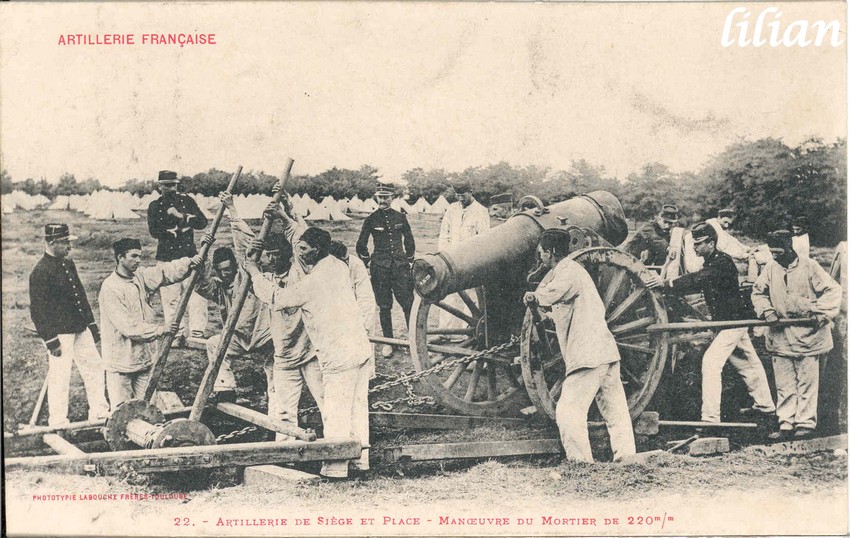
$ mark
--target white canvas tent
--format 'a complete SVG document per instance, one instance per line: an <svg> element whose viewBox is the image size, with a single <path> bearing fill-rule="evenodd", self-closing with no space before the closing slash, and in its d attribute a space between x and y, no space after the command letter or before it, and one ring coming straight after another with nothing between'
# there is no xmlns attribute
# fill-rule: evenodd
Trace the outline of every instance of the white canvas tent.
<svg viewBox="0 0 850 538"><path fill-rule="evenodd" d="M427 201L424 197L420 197L414 204L410 206L412 211L418 213L426 213L430 210L430 206Z"/></svg>
<svg viewBox="0 0 850 538"><path fill-rule="evenodd" d="M391 207L396 210L403 213L408 214L415 212L407 202L399 198L395 198L391 203Z"/></svg>
<svg viewBox="0 0 850 538"><path fill-rule="evenodd" d="M70 197L67 195L58 195L52 203L48 207L49 210L69 210L69 205Z"/></svg>
<svg viewBox="0 0 850 538"><path fill-rule="evenodd" d="M363 201L362 208L362 212L371 213L378 209L377 204L374 199L370 198Z"/></svg>
<svg viewBox="0 0 850 538"><path fill-rule="evenodd" d="M113 192L100 190L92 194L83 212L90 217L99 220L117 220L138 219L141 217L132 211L131 206L135 204L134 198L130 193L124 192Z"/></svg>
<svg viewBox="0 0 850 538"><path fill-rule="evenodd" d="M438 214L442 215L446 212L450 204L445 198L441 194L434 203L430 205L430 209L426 213L433 214Z"/></svg>
<svg viewBox="0 0 850 538"><path fill-rule="evenodd" d="M330 210L325 206L315 204L315 206L311 209L309 214L304 218L309 221L328 220L332 220Z"/></svg>
<svg viewBox="0 0 850 538"><path fill-rule="evenodd" d="M356 195L349 200L348 204L349 212L363 212L363 201L361 200Z"/></svg>

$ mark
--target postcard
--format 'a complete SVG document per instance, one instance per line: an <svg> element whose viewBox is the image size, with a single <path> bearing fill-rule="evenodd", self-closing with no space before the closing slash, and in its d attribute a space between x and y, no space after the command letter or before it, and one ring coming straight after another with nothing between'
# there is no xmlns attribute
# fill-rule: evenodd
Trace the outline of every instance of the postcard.
<svg viewBox="0 0 850 538"><path fill-rule="evenodd" d="M847 2L692 2L3 2L0 11L0 117L4 467L4 533L13 536L847 535L848 529L847 448Z"/></svg>

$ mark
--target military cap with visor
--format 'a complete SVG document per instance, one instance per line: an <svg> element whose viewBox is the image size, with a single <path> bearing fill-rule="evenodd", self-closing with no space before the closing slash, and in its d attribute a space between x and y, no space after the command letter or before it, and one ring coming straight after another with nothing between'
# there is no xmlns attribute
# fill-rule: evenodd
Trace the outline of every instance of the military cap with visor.
<svg viewBox="0 0 850 538"><path fill-rule="evenodd" d="M45 241L49 242L61 240L65 240L72 241L78 239L77 236L70 235L70 233L68 225L63 223L49 223L45 225L44 231Z"/></svg>
<svg viewBox="0 0 850 538"><path fill-rule="evenodd" d="M712 226L704 222L694 226L691 232L693 240L695 244L700 244L706 241L717 241L717 232Z"/></svg>
<svg viewBox="0 0 850 538"><path fill-rule="evenodd" d="M677 206L670 204L664 204L659 214L660 218L668 222L674 223L678 221L680 217L680 212Z"/></svg>
<svg viewBox="0 0 850 538"><path fill-rule="evenodd" d="M469 182L465 180L462 180L457 182L452 185L454 191L458 194L462 194L467 193L471 191L471 187Z"/></svg>
<svg viewBox="0 0 850 538"><path fill-rule="evenodd" d="M163 170L159 172L158 179L158 183L173 184L179 183L179 180L175 171Z"/></svg>
<svg viewBox="0 0 850 538"><path fill-rule="evenodd" d="M776 248L791 249L793 244L792 236L794 235L790 231L782 229L783 230L777 230L769 233L767 237L767 243L769 248Z"/></svg>
<svg viewBox="0 0 850 538"><path fill-rule="evenodd" d="M377 196L381 195L385 196L389 195L390 196L395 196L395 188L393 185L385 183L378 183L375 194Z"/></svg>

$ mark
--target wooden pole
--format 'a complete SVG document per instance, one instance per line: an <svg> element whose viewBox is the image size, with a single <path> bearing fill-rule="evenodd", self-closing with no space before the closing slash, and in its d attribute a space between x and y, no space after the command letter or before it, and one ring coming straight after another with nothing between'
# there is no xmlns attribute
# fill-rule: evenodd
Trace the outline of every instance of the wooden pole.
<svg viewBox="0 0 850 538"><path fill-rule="evenodd" d="M28 425L33 426L36 424L38 417L41 411L48 387L48 379L47 374L46 376L39 394L35 407Z"/></svg>
<svg viewBox="0 0 850 538"><path fill-rule="evenodd" d="M213 390L217 375L224 360L234 331L251 285L250 280L246 279L234 293L231 306L216 352L215 360L208 365L195 399L189 416L190 420L200 421L202 415L207 402ZM283 195L285 185L290 175L294 162L290 157L285 165L285 169L279 182L279 187L272 197L272 203L278 203ZM273 222L269 217L264 216L263 224L257 238L264 240L270 231ZM262 252L253 252L252 256L255 261L261 256Z"/></svg>
<svg viewBox="0 0 850 538"><path fill-rule="evenodd" d="M304 441L316 441L316 434L291 425L278 420L273 419L268 416L258 412L233 403L218 403L215 407L218 411L232 417L240 419L260 427Z"/></svg>
<svg viewBox="0 0 850 538"><path fill-rule="evenodd" d="M663 332L697 330L706 329L718 330L736 328L769 326L767 327L800 326L813 326L816 321L810 318L791 318L789 319L781 319L774 322L770 322L763 320L741 320L719 321L701 321L655 324L647 326L645 330L648 332Z"/></svg>
<svg viewBox="0 0 850 538"><path fill-rule="evenodd" d="M159 354L152 367L150 378L143 397L144 401L151 402L161 376L164 371L168 355L173 341L179 329L180 322L188 306L189 300L204 269L203 265L193 269L189 277L189 283L183 294L170 326L160 344ZM214 237L222 220L225 209L224 204L220 204L210 229L210 234ZM233 175L226 189L226 193L231 193L241 174L242 166L239 166ZM211 245L206 243L202 245L200 253L203 259L207 258Z"/></svg>
<svg viewBox="0 0 850 538"><path fill-rule="evenodd" d="M43 442L60 455L82 456L86 453L57 434L53 433L43 435Z"/></svg>

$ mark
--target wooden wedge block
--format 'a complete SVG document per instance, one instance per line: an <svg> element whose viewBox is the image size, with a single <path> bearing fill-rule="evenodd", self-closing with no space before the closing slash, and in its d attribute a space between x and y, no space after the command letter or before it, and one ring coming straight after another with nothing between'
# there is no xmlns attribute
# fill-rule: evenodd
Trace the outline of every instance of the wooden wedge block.
<svg viewBox="0 0 850 538"><path fill-rule="evenodd" d="M176 393L171 391L157 391L152 402L158 409L164 413L183 408L184 404Z"/></svg>
<svg viewBox="0 0 850 538"><path fill-rule="evenodd" d="M730 451L730 446L728 438L710 437L698 439L689 444L687 448L687 454L693 456L699 456L720 454L725 453Z"/></svg>

